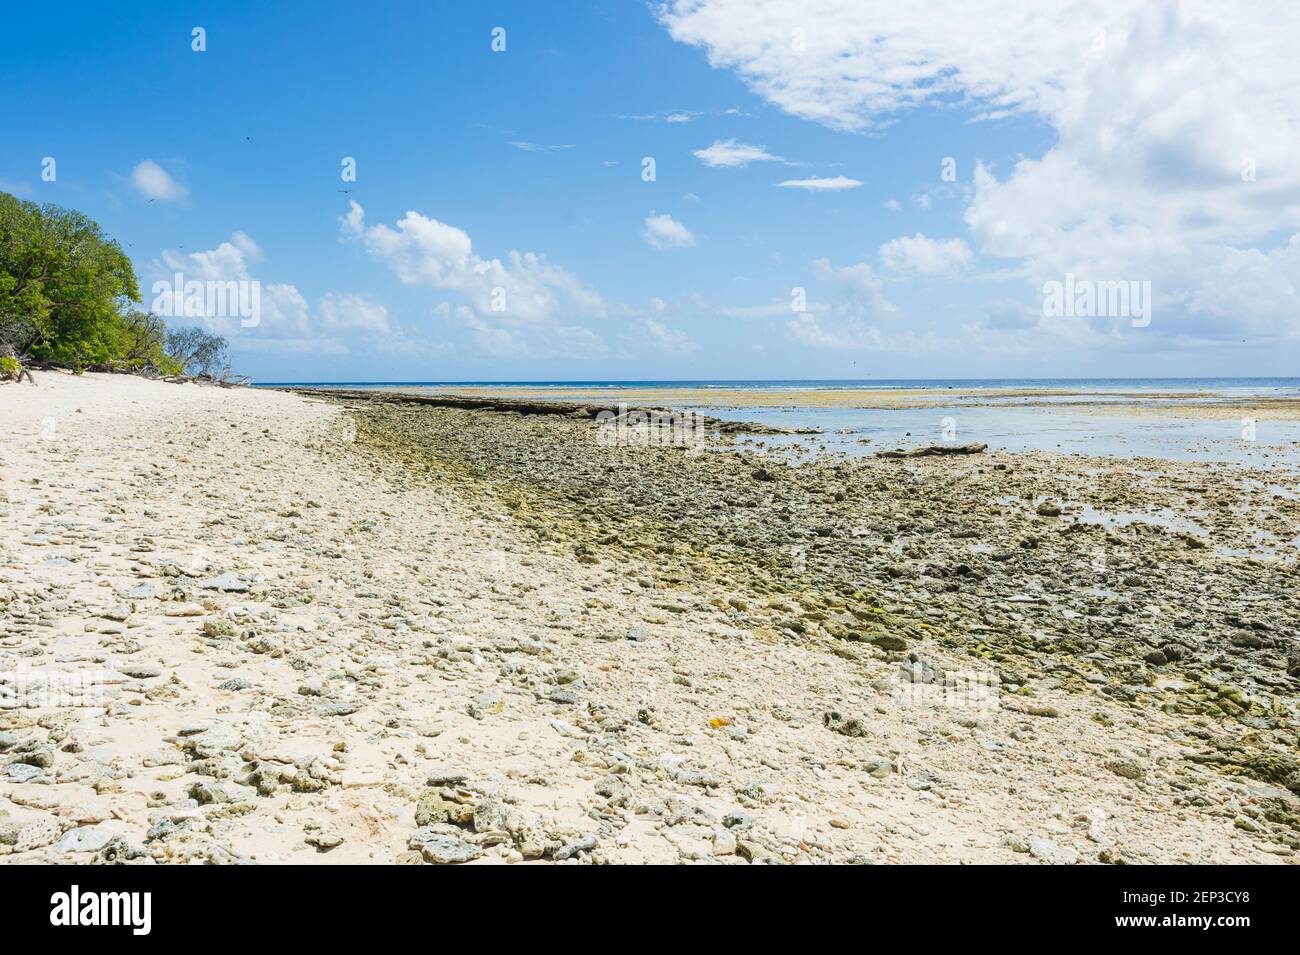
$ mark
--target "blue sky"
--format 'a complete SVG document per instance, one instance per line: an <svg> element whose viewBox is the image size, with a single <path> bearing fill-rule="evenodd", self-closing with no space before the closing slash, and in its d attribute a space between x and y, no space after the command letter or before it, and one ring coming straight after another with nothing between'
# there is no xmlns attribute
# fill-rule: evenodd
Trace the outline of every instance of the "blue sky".
<svg viewBox="0 0 1300 955"><path fill-rule="evenodd" d="M9 10L0 44L0 189L86 211L128 250L149 307L152 282L172 277L260 282L263 310L256 328L216 314L204 321L230 339L235 368L264 380L429 380L1295 374L1300 244L1290 242L1297 206L1294 87L1280 26L1295 14L1267 5L1225 28L1210 5L1077 4L1064 26L1017 3L925 4L910 12L848 0L682 0L662 6L630 1L563 4L168 3L23 5ZM1043 282L1078 280L1151 282L1153 308L1147 325L1123 315L1044 316ZM340 179L343 157L356 159L357 182ZM505 51L492 51L493 28L505 28ZM192 50L194 27L205 30L206 51ZM41 178L44 158L56 160L56 179ZM655 181L643 181L643 158L655 160ZM955 181L941 178L945 156L955 161Z"/></svg>

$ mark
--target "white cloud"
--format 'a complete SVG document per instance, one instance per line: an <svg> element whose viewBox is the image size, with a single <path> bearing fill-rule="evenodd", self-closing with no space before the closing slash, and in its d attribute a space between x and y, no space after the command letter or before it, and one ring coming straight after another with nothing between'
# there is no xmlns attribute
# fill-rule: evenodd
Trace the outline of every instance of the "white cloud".
<svg viewBox="0 0 1300 955"><path fill-rule="evenodd" d="M344 216L340 217L341 234L340 241L357 238L364 233L364 211L360 204L349 199L349 210Z"/></svg>
<svg viewBox="0 0 1300 955"><path fill-rule="evenodd" d="M387 308L381 304L371 302L361 295L329 292L320 301L320 312L327 328L367 331L377 334L388 334L390 330Z"/></svg>
<svg viewBox="0 0 1300 955"><path fill-rule="evenodd" d="M857 349L866 348L879 343L881 336L877 329L866 327L859 319L828 328L813 314L805 312L797 315L786 324L787 337L811 347L821 349Z"/></svg>
<svg viewBox="0 0 1300 955"><path fill-rule="evenodd" d="M338 354L348 353L348 338L359 336L368 348L378 341L386 341L395 334L384 306L356 294L329 292L322 297L315 312L295 284L262 280L251 268L263 261L263 254L257 243L243 231L235 231L228 240L209 250L189 253L168 249L148 269L151 279L172 287L179 272L183 282L258 282L259 306L256 325L246 326L243 321L250 316L213 314L200 317L164 314L173 324L200 323L210 330L229 337L236 348L287 353L305 351Z"/></svg>
<svg viewBox="0 0 1300 955"><path fill-rule="evenodd" d="M604 318L612 314L626 314L627 310L610 304L571 273L551 263L539 253L511 251L504 259L482 257L474 252L471 238L464 230L409 210L393 227L382 223L367 227L363 207L350 200L348 213L339 219L343 237L359 240L372 257L388 266L403 284L456 292L466 301L451 314L449 307L443 318L468 333L477 351L494 358L542 357L553 358L594 358L607 354L608 348L597 333L574 320Z"/></svg>
<svg viewBox="0 0 1300 955"><path fill-rule="evenodd" d="M229 240L220 244L213 250L184 254L171 250L164 250L162 254L163 263L171 270L182 272L186 278L201 281L251 280L248 264L261 260L261 253L256 243L242 231L235 231Z"/></svg>
<svg viewBox="0 0 1300 955"><path fill-rule="evenodd" d="M160 264L155 262L151 270L156 281L173 284L175 273L181 273L184 282L249 282L255 280L249 266L260 261L262 256L257 244L245 233L237 231L225 242L210 250L185 254L172 250L163 250ZM313 331L308 304L295 285L258 280L260 289L260 310L257 327L244 328L238 315L209 315L200 320L210 329L226 335L241 337L300 338L310 336ZM183 323L186 318L177 316L176 320Z"/></svg>
<svg viewBox="0 0 1300 955"><path fill-rule="evenodd" d="M668 214L652 214L644 220L645 227L643 238L648 244L657 249L664 250L674 248L689 247L695 245L695 237L685 226L675 220Z"/></svg>
<svg viewBox="0 0 1300 955"><path fill-rule="evenodd" d="M887 338L875 323L879 320L891 320L898 317L899 311L883 295L883 282L870 265L864 262L836 268L826 258L813 263L815 274L820 280L832 283L838 292L828 303L817 307L809 306L786 323L786 336L792 340L819 349L855 349L879 347Z"/></svg>
<svg viewBox="0 0 1300 955"><path fill-rule="evenodd" d="M874 317L894 317L897 309L883 297L883 283L870 265L864 262L834 269L827 258L813 262L817 277L835 282L848 296L847 300L859 314L864 311Z"/></svg>
<svg viewBox="0 0 1300 955"><path fill-rule="evenodd" d="M179 183L165 170L151 159L145 159L135 166L131 174L130 180L132 187L149 199L165 201L183 201L189 197L189 189Z"/></svg>
<svg viewBox="0 0 1300 955"><path fill-rule="evenodd" d="M718 140L706 148L694 151L693 155L709 167L720 168L742 167L751 162L765 161L774 162L784 161L780 157L770 154L765 148L740 143L733 139Z"/></svg>
<svg viewBox="0 0 1300 955"><path fill-rule="evenodd" d="M392 226L385 224L367 225L363 207L350 200L348 212L338 219L344 239L359 241L373 258L387 265L403 284L459 293L465 302L455 307L444 301L433 307L433 322L446 332L464 336L474 351L493 359L595 359L609 356L610 348L595 330L578 322L617 317L623 321L623 342L659 351L686 352L698 347L683 333L673 329L660 320L618 304L608 302L572 274L536 253L511 251L503 260L479 256L465 230L409 210ZM326 314L355 328L377 328L388 319L386 311L357 297L334 296ZM690 233L666 215L647 218L647 232L670 246L692 243ZM651 308L662 314L668 306L659 298L651 298Z"/></svg>
<svg viewBox="0 0 1300 955"><path fill-rule="evenodd" d="M574 148L574 144L541 144L523 141L510 141L509 145L519 150L529 152L555 152L568 150Z"/></svg>
<svg viewBox="0 0 1300 955"><path fill-rule="evenodd" d="M828 191L838 191L855 188L863 185L862 181L840 175L832 178L810 178L786 180L776 184L778 187L802 189L815 192Z"/></svg>
<svg viewBox="0 0 1300 955"><path fill-rule="evenodd" d="M670 328L659 320L644 316L637 322L641 341L658 351L672 353L685 353L699 350L699 346L684 332Z"/></svg>
<svg viewBox="0 0 1300 955"><path fill-rule="evenodd" d="M889 0L670 0L659 9L659 17L675 40L704 48L713 67L732 69L757 93L790 114L842 129L859 130L881 124L891 114L929 102L947 102L961 96L978 104L988 115L1030 111L1048 114L1069 102L1071 81L1087 66L1094 30L1121 31L1130 14L1144 0L1098 0L1072 3L1068 8L997 0L900 5ZM792 40L798 31L804 41L802 50Z"/></svg>
<svg viewBox="0 0 1300 955"><path fill-rule="evenodd" d="M634 121L649 122L661 121L670 124L683 124L691 122L704 114L699 111L680 109L667 111L642 114L629 114L615 115L617 119Z"/></svg>
<svg viewBox="0 0 1300 955"><path fill-rule="evenodd" d="M457 309L457 317L473 332L473 338L480 352L492 357L503 358L534 357L533 350L514 332L498 324L486 321L475 314L471 309L462 306Z"/></svg>
<svg viewBox="0 0 1300 955"><path fill-rule="evenodd" d="M1300 34L1300 6L1279 0L1225 6L1215 0L1080 0L1064 5L988 0L907 6L884 0L669 0L657 15L676 40L703 48L713 66L733 70L755 92L788 113L843 130L885 129L898 114L924 105L964 107L976 120L1023 116L1048 125L1055 133L1044 155L1022 158L1009 173L977 167L964 218L981 253L1019 261L1032 290L1067 273L1097 280L1151 280L1156 299L1152 327L1131 335L1204 342L1236 337L1300 339L1300 291L1295 234L1300 217L1300 163L1294 162L1294 130L1300 127L1300 63L1290 39ZM789 40L801 28L807 45L800 52ZM932 205L929 193L912 197L922 209Z"/></svg>
<svg viewBox="0 0 1300 955"><path fill-rule="evenodd" d="M968 267L972 259L972 253L968 245L960 238L941 240L930 239L920 232L913 236L902 236L882 245L880 249L881 260L887 268L900 273L927 276L938 276L954 274Z"/></svg>
<svg viewBox="0 0 1300 955"><path fill-rule="evenodd" d="M458 292L479 316L497 315L510 321L547 322L565 313L598 318L608 313L608 307L599 294L583 284L576 276L536 253L511 251L504 260L475 255L470 237L464 230L409 210L392 228L385 223L367 227L362 206L350 199L348 213L340 219L343 235L360 239L370 255L389 266L403 284Z"/></svg>

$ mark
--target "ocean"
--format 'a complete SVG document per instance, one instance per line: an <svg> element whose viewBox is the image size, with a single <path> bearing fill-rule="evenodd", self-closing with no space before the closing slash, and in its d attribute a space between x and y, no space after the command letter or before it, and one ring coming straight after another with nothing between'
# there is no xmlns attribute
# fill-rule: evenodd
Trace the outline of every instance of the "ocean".
<svg viewBox="0 0 1300 955"><path fill-rule="evenodd" d="M649 380L329 382L265 382L260 386L445 391L471 390L509 396L547 397L557 400L627 400L629 404L663 404L726 419L742 419L791 428L818 428L819 436L762 437L764 447L798 446L819 453L872 454L881 449L953 442L983 442L996 449L1120 457L1222 462L1300 474L1300 405L1292 406L1285 399L1300 399L1300 378L1083 378L764 380ZM1255 399L1277 403L1263 415L1252 403Z"/></svg>
<svg viewBox="0 0 1300 955"><path fill-rule="evenodd" d="M556 391L597 389L736 389L749 390L944 389L1074 389L1104 391L1148 391L1152 393L1198 390L1225 394L1254 395L1275 394L1300 396L1300 378L1253 378L1229 377L1165 378L1146 378L858 379L781 379L767 380L691 379L669 380L535 380L470 381L258 382L261 387L420 388L538 388Z"/></svg>

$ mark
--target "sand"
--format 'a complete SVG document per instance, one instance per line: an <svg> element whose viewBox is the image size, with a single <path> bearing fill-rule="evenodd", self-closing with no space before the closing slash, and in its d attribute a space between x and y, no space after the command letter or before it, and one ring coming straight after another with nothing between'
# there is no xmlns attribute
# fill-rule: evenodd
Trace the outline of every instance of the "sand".
<svg viewBox="0 0 1300 955"><path fill-rule="evenodd" d="M1189 765L1174 720L1100 699L1047 691L1031 701L995 694L993 706L910 698L895 661L873 646L799 641L745 629L688 581L665 592L647 565L592 566L576 554L531 548L513 517L364 453L343 408L285 393L155 383L131 377L38 373L38 386L0 386L4 536L0 543L0 672L94 674L78 705L0 708L0 863L91 861L99 853L157 863L630 862L1273 862L1295 858L1238 811L1275 789ZM974 671L973 662L932 646L926 658L955 672ZM1203 812L1178 802L1190 785L1218 810Z"/></svg>

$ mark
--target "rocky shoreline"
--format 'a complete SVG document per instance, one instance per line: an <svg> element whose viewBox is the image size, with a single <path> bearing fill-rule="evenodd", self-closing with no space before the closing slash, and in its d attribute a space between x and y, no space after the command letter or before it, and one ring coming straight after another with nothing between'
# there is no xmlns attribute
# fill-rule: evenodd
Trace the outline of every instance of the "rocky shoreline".
<svg viewBox="0 0 1300 955"><path fill-rule="evenodd" d="M470 395L413 393L396 390L359 390L355 389L294 387L292 393L333 400L342 399L354 403L392 404L467 410L491 411L524 416L564 417L579 420L595 420L612 417L626 418L629 414L657 420L662 418L670 428L682 414L665 408L622 404L596 400L580 402ZM718 433L733 434L799 435L821 433L816 429L783 428L760 423L720 419L709 416L691 414L691 422Z"/></svg>
<svg viewBox="0 0 1300 955"><path fill-rule="evenodd" d="M585 422L456 411L430 415L389 406L354 408L362 443L472 492L492 494L541 542L571 549L580 560L616 567L625 559L650 562L665 588L706 583L735 625L787 640L833 638L837 654L868 644L899 662L926 665L909 651L920 641L933 641L993 667L1003 692L1028 704L1045 689L1110 698L1139 712L1154 708L1180 721L1194 761L1300 794L1300 629L1300 568L1293 549L1260 550L1261 536L1288 543L1300 537L1300 496L1275 483L1276 476L1223 465L998 453L885 461L827 455L811 460L737 447L725 435L708 451L681 447L603 446ZM1268 824L1279 841L1300 849L1297 801L1279 791Z"/></svg>
<svg viewBox="0 0 1300 955"><path fill-rule="evenodd" d="M0 507L9 527L0 554L0 863L366 863L1264 863L1296 861L1293 560L1241 552L1295 532L1295 501L1244 472L1146 462L1138 481L1126 464L1003 453L845 460L765 447L763 436L714 433L707 445L624 445L595 418L155 383L121 376L44 376L38 390L4 389L0 418L10 436L0 468Z"/></svg>

